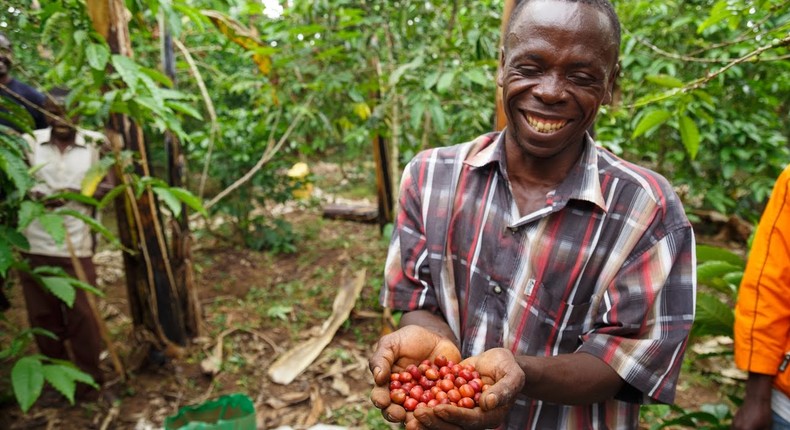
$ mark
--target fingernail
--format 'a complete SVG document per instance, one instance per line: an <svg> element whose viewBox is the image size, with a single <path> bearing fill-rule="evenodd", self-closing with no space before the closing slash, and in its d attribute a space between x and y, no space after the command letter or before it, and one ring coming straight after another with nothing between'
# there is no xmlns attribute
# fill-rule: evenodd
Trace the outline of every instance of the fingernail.
<svg viewBox="0 0 790 430"><path fill-rule="evenodd" d="M373 370L373 374L374 378L377 378L380 372L381 372L381 368L379 367L375 367Z"/></svg>

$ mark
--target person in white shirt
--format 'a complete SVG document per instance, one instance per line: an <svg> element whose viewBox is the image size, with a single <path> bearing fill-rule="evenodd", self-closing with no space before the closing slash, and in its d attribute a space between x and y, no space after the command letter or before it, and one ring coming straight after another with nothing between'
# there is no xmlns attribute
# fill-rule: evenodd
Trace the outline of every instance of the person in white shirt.
<svg viewBox="0 0 790 430"><path fill-rule="evenodd" d="M80 192L82 181L89 169L99 161L106 139L102 134L80 129L75 126L77 118L67 118L63 102L66 92L54 89L43 106L51 115L47 116L48 128L35 131L33 136L26 135L30 148L28 159L31 167L35 167L36 184L31 192L34 199L39 199L48 207L65 207L91 216L93 207L72 200L50 199L45 198L63 192ZM104 379L99 365L102 342L98 323L88 301L85 290L77 289L73 306L69 307L39 284L35 275L21 270L20 275L30 326L43 328L55 334L57 339L44 336L35 336L40 353L55 359L72 359L79 368L92 376L100 386ZM31 247L24 255L32 269L43 266L59 267L77 279L78 273L73 263L75 257L85 276L84 282L96 286L96 272L92 257L94 250L93 235L88 224L77 218L65 215L66 240L58 244L37 220L33 222L23 231ZM89 386L82 384L77 387L77 399L91 399L98 393ZM112 176L106 176L93 197L99 197L112 188ZM70 341L70 356L66 341Z"/></svg>

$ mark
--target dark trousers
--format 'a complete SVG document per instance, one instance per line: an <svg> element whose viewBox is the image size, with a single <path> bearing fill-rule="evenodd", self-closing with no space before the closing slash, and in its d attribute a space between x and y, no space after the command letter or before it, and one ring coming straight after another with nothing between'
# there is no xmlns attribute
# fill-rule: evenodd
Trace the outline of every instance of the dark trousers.
<svg viewBox="0 0 790 430"><path fill-rule="evenodd" d="M69 360L69 355L64 341L70 340L74 363L82 370L91 375L98 384L103 383L103 376L99 366L102 343L98 323L91 309L84 290L77 288L75 301L71 308L43 287L28 274L19 272L30 326L43 328L55 334L57 339L37 335L35 339L41 353L51 358ZM24 254L32 267L47 266L60 267L76 279L76 272L69 257L54 257L30 254ZM90 257L79 258L89 284L96 286L96 270Z"/></svg>

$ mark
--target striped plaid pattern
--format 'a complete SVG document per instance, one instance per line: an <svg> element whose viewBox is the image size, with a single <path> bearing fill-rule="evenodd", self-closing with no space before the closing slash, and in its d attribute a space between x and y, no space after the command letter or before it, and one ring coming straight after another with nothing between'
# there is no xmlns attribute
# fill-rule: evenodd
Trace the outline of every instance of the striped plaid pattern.
<svg viewBox="0 0 790 430"><path fill-rule="evenodd" d="M678 197L662 176L626 162L598 146L589 138L582 158L563 183L547 196L545 208L520 217L508 183L504 157L504 142L496 132L466 144L428 150L417 155L404 170L400 193L400 210L389 251L381 300L384 306L399 310L423 309L441 312L461 342L461 353L466 357L502 345L521 355L546 356L577 352L591 353L610 365L628 384L615 400L584 406L566 406L550 404L522 396L510 414L507 429L637 428L640 403L658 402L671 403L695 309L694 236ZM482 150L465 160L463 151L473 144ZM451 191L457 177L457 191Z"/></svg>

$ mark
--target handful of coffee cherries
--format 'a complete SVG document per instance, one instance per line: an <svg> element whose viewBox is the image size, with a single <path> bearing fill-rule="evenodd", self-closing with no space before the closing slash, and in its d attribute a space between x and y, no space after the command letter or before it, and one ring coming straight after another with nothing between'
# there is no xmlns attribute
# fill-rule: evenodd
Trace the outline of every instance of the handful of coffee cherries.
<svg viewBox="0 0 790 430"><path fill-rule="evenodd" d="M390 398L392 402L401 405L408 411L413 411L419 407L433 407L440 404L446 404L471 409L478 405L481 394L490 387L482 381L479 374L472 365L461 365L448 360L445 356L437 356L433 362L425 360L419 365L409 365L404 371L392 373L390 377Z"/></svg>

